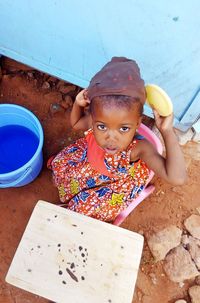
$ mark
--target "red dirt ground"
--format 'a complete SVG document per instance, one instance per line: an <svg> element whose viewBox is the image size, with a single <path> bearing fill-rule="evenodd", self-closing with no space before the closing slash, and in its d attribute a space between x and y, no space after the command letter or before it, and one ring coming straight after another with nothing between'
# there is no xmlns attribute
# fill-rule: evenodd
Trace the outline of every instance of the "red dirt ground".
<svg viewBox="0 0 200 303"><path fill-rule="evenodd" d="M0 189L0 222L1 226L0 233L1 238L0 253L0 303L40 303L49 301L14 287L5 282L5 277L17 247L33 209L38 200L42 199L54 203L59 202L57 190L52 184L50 171L46 167L46 162L49 156L55 153L81 136L81 133L76 133L72 131L69 125L69 117L71 106L66 109L59 107L60 111L55 113L50 109L53 103L62 103L65 95L59 91L58 86L59 80L37 71L30 71L31 69L26 67L11 60L5 59L2 62L2 79L0 83L0 103L13 103L21 105L32 111L40 120L44 130L45 138L43 151L44 155L44 165L40 174L36 180L30 184L24 187L4 189ZM182 148L185 156L189 178L187 184L175 187L167 184L158 178L154 178L153 182L156 187L155 192L138 206L122 225L121 227L137 232L142 233L145 237L152 232L157 231L171 224L182 227L184 219L193 213L196 213L196 208L200 206L199 191L199 185L200 173L199 169L200 151L200 145L192 142L190 142ZM194 281L187 281L182 285L170 281L166 276L162 268L162 262L155 263L145 240L144 249L134 296L133 303L163 303L167 302L172 303L177 299L182 298L188 299L187 291L188 287L194 284ZM78 86L75 90L69 93L73 99L79 90ZM50 84L50 87L43 85L46 80ZM149 124L150 120L146 119Z"/></svg>

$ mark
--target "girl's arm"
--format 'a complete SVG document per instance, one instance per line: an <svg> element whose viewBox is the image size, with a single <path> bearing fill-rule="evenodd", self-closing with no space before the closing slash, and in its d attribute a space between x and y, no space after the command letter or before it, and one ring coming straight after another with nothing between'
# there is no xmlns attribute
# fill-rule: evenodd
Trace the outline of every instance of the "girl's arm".
<svg viewBox="0 0 200 303"><path fill-rule="evenodd" d="M78 130L84 130L82 131L89 129L91 126L91 118L90 114L86 114L85 112L85 108L90 102L87 96L87 91L88 90L84 89L77 95L74 103L72 109L70 116L70 122L73 129Z"/></svg>
<svg viewBox="0 0 200 303"><path fill-rule="evenodd" d="M187 178L187 174L186 171L184 158L175 134L173 128L173 114L167 117L161 117L155 110L154 112L155 121L157 127L161 133L165 144L166 152L166 158L158 154L154 147L150 143L146 142L141 142L140 147L140 157L147 163L148 167L154 171L155 173L168 182L175 185L180 185L184 184Z"/></svg>

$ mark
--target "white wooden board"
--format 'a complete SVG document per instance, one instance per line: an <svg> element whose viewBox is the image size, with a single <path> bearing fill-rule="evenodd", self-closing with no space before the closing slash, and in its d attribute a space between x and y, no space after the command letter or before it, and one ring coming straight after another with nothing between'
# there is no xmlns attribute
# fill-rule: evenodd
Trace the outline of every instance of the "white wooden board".
<svg viewBox="0 0 200 303"><path fill-rule="evenodd" d="M143 237L138 234L107 223L96 220L62 208L44 201L39 201L35 207L16 252L6 277L6 281L11 284L28 291L59 303L71 302L76 303L131 303L138 271L143 245Z"/></svg>

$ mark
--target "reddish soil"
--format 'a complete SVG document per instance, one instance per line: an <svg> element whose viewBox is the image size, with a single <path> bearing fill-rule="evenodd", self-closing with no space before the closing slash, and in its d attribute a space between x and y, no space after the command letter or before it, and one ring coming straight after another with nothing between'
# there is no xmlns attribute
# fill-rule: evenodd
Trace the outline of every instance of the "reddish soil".
<svg viewBox="0 0 200 303"><path fill-rule="evenodd" d="M28 185L18 188L0 189L0 220L1 228L0 233L1 237L0 256L0 303L37 303L48 302L47 300L14 287L5 282L5 277L32 211L38 200L42 199L54 203L59 202L57 190L52 184L50 171L46 167L47 158L82 135L83 134L72 131L69 125L69 116L71 108L71 101L65 96L70 96L73 100L80 88L74 87L65 91L60 88L63 84L70 87L70 83L65 84L59 80L7 59L3 59L1 63L2 67L2 78L0 84L0 103L13 103L21 105L32 111L40 120L44 130L45 138L43 151L44 155L44 165L42 171L35 181ZM199 191L199 185L200 173L199 169L200 151L200 145L190 142L182 148L185 155L189 178L187 184L175 187L164 182L158 178L154 178L153 182L156 187L155 192L138 206L122 225L121 227L141 233L146 237L151 233L162 229L170 224L174 224L179 227L183 227L183 221L191 214L196 212L196 208L200 206ZM162 262L155 263L145 240L144 249L134 296L133 303L172 303L181 298L188 299L187 290L189 286L194 284L194 281L187 281L182 285L170 281L166 276L162 267ZM146 124L152 123L151 119L145 118Z"/></svg>

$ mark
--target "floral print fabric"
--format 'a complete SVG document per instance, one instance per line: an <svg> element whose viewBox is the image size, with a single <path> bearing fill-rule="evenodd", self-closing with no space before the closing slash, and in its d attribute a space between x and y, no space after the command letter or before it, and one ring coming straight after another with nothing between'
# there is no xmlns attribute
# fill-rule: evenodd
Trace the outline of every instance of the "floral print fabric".
<svg viewBox="0 0 200 303"><path fill-rule="evenodd" d="M106 167L109 174L101 174L97 169L92 166L87 157L88 143L87 136L78 140L73 144L63 149L54 159L51 164L54 181L58 189L61 202L66 203L67 208L85 215L104 221L110 222L114 220L118 214L130 204L140 193L144 188L149 176L149 170L144 162L141 159L134 163L130 163L130 155L131 151L136 145L138 141L135 138L126 151L120 152L114 155L104 154L104 164ZM91 131L87 134L91 136Z"/></svg>

